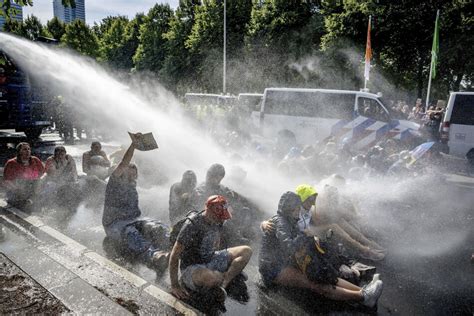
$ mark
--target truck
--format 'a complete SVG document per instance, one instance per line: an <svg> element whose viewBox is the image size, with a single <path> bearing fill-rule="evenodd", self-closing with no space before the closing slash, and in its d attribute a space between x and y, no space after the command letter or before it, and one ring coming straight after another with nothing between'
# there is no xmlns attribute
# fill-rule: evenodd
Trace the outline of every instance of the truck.
<svg viewBox="0 0 474 316"><path fill-rule="evenodd" d="M15 63L13 58L0 50L0 129L13 129L17 132L24 132L28 138L35 139L41 135L43 129L51 124L50 120L47 114L47 95L46 90L42 84L40 84L40 79L29 75L24 71Z"/></svg>

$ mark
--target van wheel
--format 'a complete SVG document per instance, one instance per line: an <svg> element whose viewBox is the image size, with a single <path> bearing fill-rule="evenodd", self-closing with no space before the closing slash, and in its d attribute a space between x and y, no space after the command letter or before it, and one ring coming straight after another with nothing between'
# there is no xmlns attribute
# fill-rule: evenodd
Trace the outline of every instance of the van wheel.
<svg viewBox="0 0 474 316"><path fill-rule="evenodd" d="M30 139L35 139L39 138L39 137L42 133L42 128L29 128L24 131L25 135Z"/></svg>

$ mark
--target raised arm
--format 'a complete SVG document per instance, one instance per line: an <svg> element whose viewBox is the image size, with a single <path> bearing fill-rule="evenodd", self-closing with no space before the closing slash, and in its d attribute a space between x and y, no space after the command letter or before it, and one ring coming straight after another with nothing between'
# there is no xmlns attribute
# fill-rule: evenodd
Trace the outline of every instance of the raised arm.
<svg viewBox="0 0 474 316"><path fill-rule="evenodd" d="M113 175L117 176L121 176L124 171L129 165L133 156L135 148L134 144L132 142L129 147L125 153L125 154L121 161L115 170L114 169Z"/></svg>

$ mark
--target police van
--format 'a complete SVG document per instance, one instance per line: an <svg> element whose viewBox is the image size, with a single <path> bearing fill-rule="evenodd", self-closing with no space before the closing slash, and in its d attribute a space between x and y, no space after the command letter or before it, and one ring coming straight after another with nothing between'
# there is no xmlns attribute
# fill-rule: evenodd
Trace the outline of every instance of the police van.
<svg viewBox="0 0 474 316"><path fill-rule="evenodd" d="M474 157L474 92L456 92L451 94L447 106L445 115L440 128L440 134L442 142L447 143L449 150L449 154L461 157Z"/></svg>
<svg viewBox="0 0 474 316"><path fill-rule="evenodd" d="M350 141L353 149L364 149L372 146L381 140L388 138L393 138L402 141L408 141L421 136L419 132L419 124L395 117L383 103L379 95L360 91L319 89L283 88L267 88L264 92L260 110L252 112L252 120L259 129L264 138L276 138L281 131L288 130L295 134L298 144L314 144L319 141L323 141L332 137L337 140Z"/></svg>

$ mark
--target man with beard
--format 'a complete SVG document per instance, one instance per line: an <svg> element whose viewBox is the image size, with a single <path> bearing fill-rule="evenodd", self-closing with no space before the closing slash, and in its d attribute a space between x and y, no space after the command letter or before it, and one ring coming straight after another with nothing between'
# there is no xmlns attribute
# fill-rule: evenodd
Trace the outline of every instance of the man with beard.
<svg viewBox="0 0 474 316"><path fill-rule="evenodd" d="M138 194L136 184L138 174L136 165L131 162L136 147L133 142L125 153L124 157L117 167L112 173L106 188L105 196L104 209L102 221L106 235L114 242L128 251L130 255L137 258L151 267L160 270L166 268L168 260L168 253L162 250L169 249L169 228L165 225L158 221L141 217L141 212L139 205Z"/></svg>
<svg viewBox="0 0 474 316"><path fill-rule="evenodd" d="M7 161L4 170L4 185L7 190L7 200L9 204L21 208L30 207L33 203L40 179L44 172L44 167L40 159L31 155L31 148L29 144L30 143L22 142L16 146L17 156Z"/></svg>

